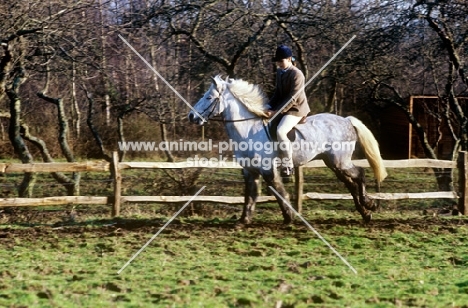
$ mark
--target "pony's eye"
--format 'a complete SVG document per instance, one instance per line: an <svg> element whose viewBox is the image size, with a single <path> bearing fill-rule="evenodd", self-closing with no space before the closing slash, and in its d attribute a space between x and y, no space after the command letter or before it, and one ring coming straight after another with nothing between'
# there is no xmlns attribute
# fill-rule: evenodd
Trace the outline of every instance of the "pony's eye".
<svg viewBox="0 0 468 308"><path fill-rule="evenodd" d="M207 98L208 100L212 100L212 96L208 96Z"/></svg>

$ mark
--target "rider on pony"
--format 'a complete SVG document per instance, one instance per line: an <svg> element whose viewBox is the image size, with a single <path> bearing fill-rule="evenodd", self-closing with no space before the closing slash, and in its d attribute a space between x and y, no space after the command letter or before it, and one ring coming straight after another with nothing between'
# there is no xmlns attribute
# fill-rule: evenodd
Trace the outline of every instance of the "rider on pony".
<svg viewBox="0 0 468 308"><path fill-rule="evenodd" d="M307 116L310 110L304 88L305 78L303 74L293 63L293 58L291 49L286 46L282 45L277 48L273 61L277 64L276 81L276 88L273 96L269 102L269 109L266 113L270 118L280 111L282 117L277 127L277 138L280 145L280 157L283 164L281 170L281 176L286 177L291 176L293 172L292 151L291 143L287 135L301 120Z"/></svg>

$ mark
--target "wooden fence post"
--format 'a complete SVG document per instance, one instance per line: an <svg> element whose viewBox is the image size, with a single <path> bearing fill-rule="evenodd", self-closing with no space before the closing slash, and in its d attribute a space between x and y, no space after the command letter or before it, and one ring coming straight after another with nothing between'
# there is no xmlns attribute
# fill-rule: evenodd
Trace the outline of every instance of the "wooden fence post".
<svg viewBox="0 0 468 308"><path fill-rule="evenodd" d="M467 167L468 160L468 156L466 151L460 151L459 154L457 163L459 175L459 196L458 207L459 213L464 214L462 215L467 215L468 193L468 180L467 182L468 176L468 165Z"/></svg>
<svg viewBox="0 0 468 308"><path fill-rule="evenodd" d="M113 178L114 193L113 198L112 212L112 216L115 217L120 215L121 195L122 179L121 172L119 166L119 156L117 151L114 151L112 157L111 169L111 173Z"/></svg>
<svg viewBox="0 0 468 308"><path fill-rule="evenodd" d="M302 213L303 190L303 166L297 166L299 167L295 167L295 186L296 198L295 207L296 211L300 214Z"/></svg>

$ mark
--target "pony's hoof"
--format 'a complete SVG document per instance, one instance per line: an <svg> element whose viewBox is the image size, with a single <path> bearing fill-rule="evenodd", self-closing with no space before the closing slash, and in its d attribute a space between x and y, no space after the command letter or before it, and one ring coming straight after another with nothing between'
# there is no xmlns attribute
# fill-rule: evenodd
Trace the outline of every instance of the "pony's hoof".
<svg viewBox="0 0 468 308"><path fill-rule="evenodd" d="M251 219L250 219L246 217L241 217L237 222L238 225L246 225L251 223Z"/></svg>
<svg viewBox="0 0 468 308"><path fill-rule="evenodd" d="M292 223L293 219L289 216L284 216L283 224L286 225L288 225Z"/></svg>
<svg viewBox="0 0 468 308"><path fill-rule="evenodd" d="M370 199L369 200L365 202L364 207L369 210L374 212L375 211L379 208L378 203L374 202L374 200Z"/></svg>
<svg viewBox="0 0 468 308"><path fill-rule="evenodd" d="M377 201L377 202L373 200L372 201L372 211L374 211L374 212L378 210L379 210L380 206L380 201Z"/></svg>
<svg viewBox="0 0 468 308"><path fill-rule="evenodd" d="M366 224L369 223L370 223L370 222L372 218L372 214L370 213L369 213L365 215L362 215L363 219Z"/></svg>

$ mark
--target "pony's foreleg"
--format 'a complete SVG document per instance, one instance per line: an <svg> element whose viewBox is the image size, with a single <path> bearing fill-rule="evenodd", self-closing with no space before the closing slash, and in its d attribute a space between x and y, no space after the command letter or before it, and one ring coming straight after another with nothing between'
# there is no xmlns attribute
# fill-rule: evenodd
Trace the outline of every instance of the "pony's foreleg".
<svg viewBox="0 0 468 308"><path fill-rule="evenodd" d="M293 214L286 202L289 203L289 195L286 190L282 182L281 177L277 170L273 169L272 174L264 175L263 177L266 182L268 186L270 186L274 188L276 192L273 192L276 198L283 216L283 224L290 224L293 219Z"/></svg>
<svg viewBox="0 0 468 308"><path fill-rule="evenodd" d="M243 212L239 222L246 224L251 223L253 212L254 212L257 199L258 195L258 190L259 174L250 172L243 168L243 173L245 185L244 195L245 199L244 203Z"/></svg>

